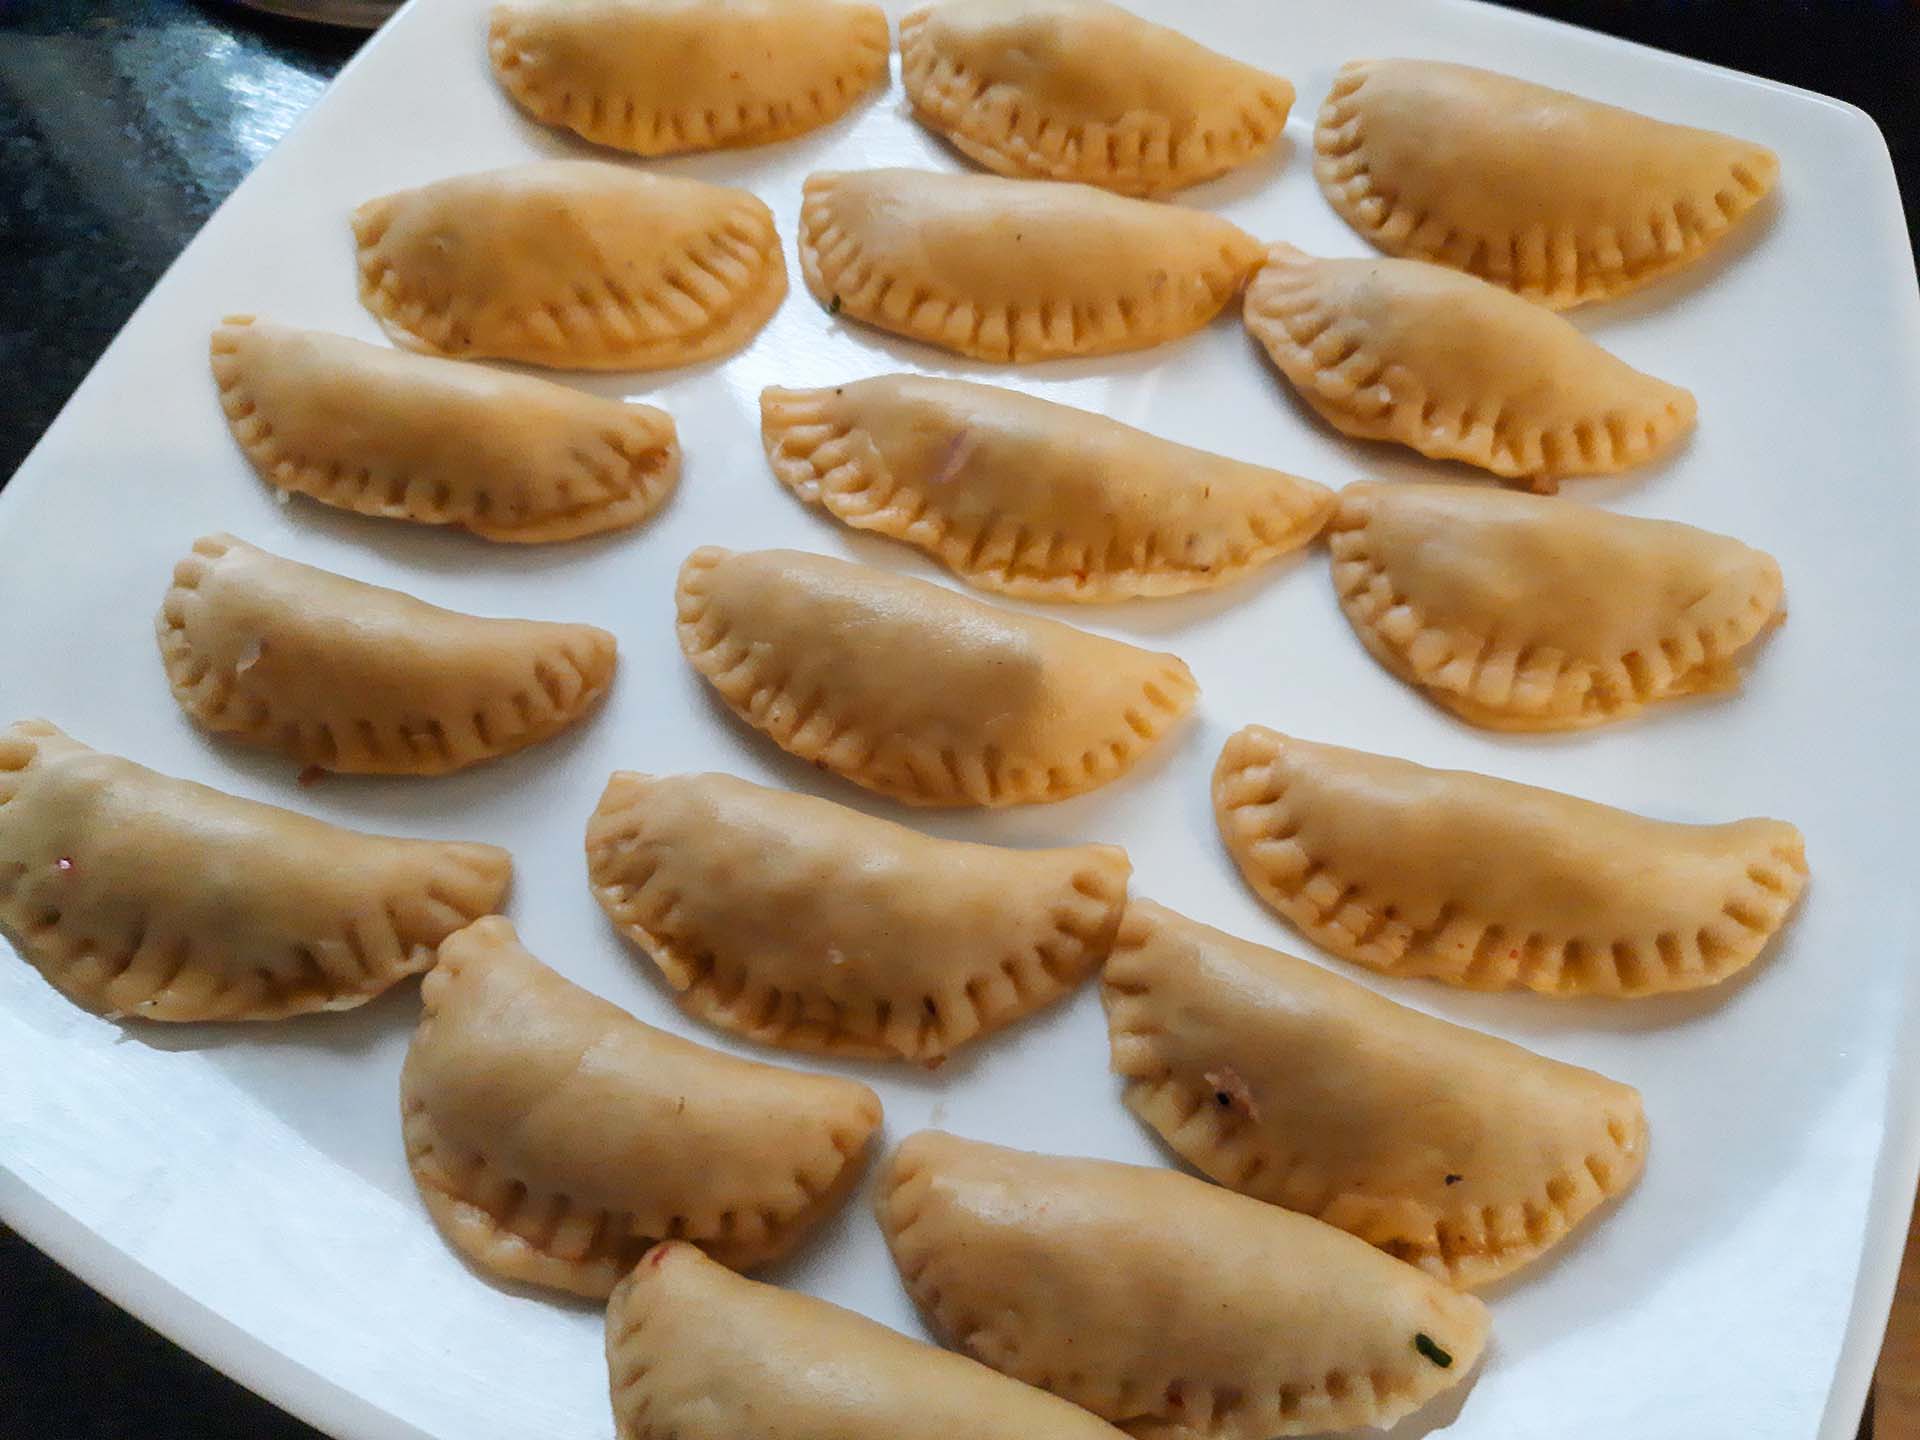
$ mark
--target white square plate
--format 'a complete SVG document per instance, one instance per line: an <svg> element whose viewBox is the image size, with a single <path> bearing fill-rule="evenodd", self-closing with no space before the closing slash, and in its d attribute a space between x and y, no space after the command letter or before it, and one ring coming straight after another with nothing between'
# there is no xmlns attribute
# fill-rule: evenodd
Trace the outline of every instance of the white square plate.
<svg viewBox="0 0 1920 1440"><path fill-rule="evenodd" d="M1737 696L1676 705L1600 733L1505 739L1456 724L1372 664L1336 610L1320 553L1213 596L1074 611L1073 620L1184 655L1204 687L1196 718L1131 778L1075 802L1012 813L914 816L938 833L1027 844L1101 838L1130 848L1139 889L1209 922L1287 949L1308 948L1245 893L1213 835L1205 778L1223 737L1243 722L1507 776L1682 820L1780 814L1805 830L1815 880L1783 942L1744 979L1703 995L1635 1004L1571 1003L1397 983L1395 997L1621 1077L1643 1088L1655 1138L1645 1182L1550 1259L1494 1292L1496 1347L1465 1398L1409 1423L1475 1437L1850 1437L1883 1321L1919 1153L1913 879L1915 670L1920 610L1907 592L1920 533L1920 307L1886 148L1866 117L1835 102L1489 8L1421 0L1265 5L1138 0L1206 42L1289 74L1303 97L1277 157L1184 198L1322 254L1365 251L1316 194L1308 166L1312 114L1342 60L1382 52L1468 60L1772 145L1783 159L1782 193L1705 263L1633 299L1574 317L1627 359L1699 394L1699 433L1670 463L1568 493L1734 533L1781 558L1793 610ZM886 812L886 804L786 760L712 704L674 645L670 596L676 564L696 544L798 545L931 575L915 551L854 537L796 504L767 477L757 438L757 392L769 383L816 385L906 366L998 379L1199 445L1325 480L1449 473L1335 436L1288 396L1230 313L1189 341L1131 357L996 372L829 319L803 291L791 248L802 176L817 167L959 163L906 118L898 87L821 133L772 147L662 166L750 187L772 206L788 244L794 293L753 345L726 362L655 376L574 377L573 384L661 403L677 416L688 462L679 496L641 531L559 548L516 549L280 502L250 474L221 421L204 358L211 324L232 310L378 339L356 301L346 214L358 200L448 174L585 148L523 121L491 84L484 53L484 0L415 0L211 221L117 340L0 500L0 717L44 714L88 742L172 772L367 828L498 840L516 854L514 917L537 954L655 1023L693 1029L603 921L584 887L581 829L610 769L724 769ZM121 1027L74 1010L24 965L0 964L0 1213L122 1304L276 1400L339 1435L588 1440L610 1432L597 1312L484 1284L442 1246L413 1193L399 1146L395 1079L416 1006L411 985L357 1012L268 1027ZM200 737L169 703L150 628L171 564L198 534L225 529L286 554L473 611L590 620L618 633L622 670L604 713L557 743L441 781L335 779L302 791L288 766ZM894 1139L930 1122L1011 1144L1157 1163L1163 1155L1119 1105L1092 987L932 1075L869 1067ZM775 1277L918 1332L862 1201Z"/></svg>

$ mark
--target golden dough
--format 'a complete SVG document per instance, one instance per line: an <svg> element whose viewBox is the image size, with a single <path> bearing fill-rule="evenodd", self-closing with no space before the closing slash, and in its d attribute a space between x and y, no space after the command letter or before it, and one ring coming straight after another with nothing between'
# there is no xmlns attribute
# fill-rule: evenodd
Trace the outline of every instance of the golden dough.
<svg viewBox="0 0 1920 1440"><path fill-rule="evenodd" d="M203 537L177 567L155 625L170 688L183 711L202 728L325 770L355 773L435 774L458 769L549 739L593 708L609 684L616 659L614 637L592 626L477 617L434 607L405 594L283 559L226 535Z"/></svg>
<svg viewBox="0 0 1920 1440"><path fill-rule="evenodd" d="M728 1266L751 1267L782 1256L843 1201L858 1177L863 1150L882 1116L875 1093L854 1081L742 1061L654 1028L570 983L526 952L506 918L491 915L448 938L422 986L424 1013L409 1048L400 1081L407 1158L424 1202L449 1243L476 1265L506 1279L603 1298L657 1239L691 1239Z"/></svg>
<svg viewBox="0 0 1920 1440"><path fill-rule="evenodd" d="M1640 1097L1631 1087L1394 1003L1317 965L1249 943L1137 898L1131 902L1103 978L1114 1070L1126 1079L1126 1105L1201 1173L1244 1194L1325 1220L1457 1287L1483 1285L1530 1263L1640 1176L1648 1134Z"/></svg>
<svg viewBox="0 0 1920 1440"><path fill-rule="evenodd" d="M893 169L813 173L805 182L800 225L801 270L812 294L831 312L977 359L1016 362L1144 349L1204 327L1231 300L1260 261L1259 242L1226 221L1205 212L1121 197L1083 185Z"/></svg>
<svg viewBox="0 0 1920 1440"><path fill-rule="evenodd" d="M1224 585L1313 540L1331 514L1332 493L1308 480L1175 444L1098 415L993 386L902 374L810 391L767 389L761 396L763 442L775 476L801 499L821 506L850 526L912 543L979 588L1037 600L1100 601L1181 593Z"/></svg>
<svg viewBox="0 0 1920 1440"><path fill-rule="evenodd" d="M1465 270L1556 309L1622 295L1695 260L1767 195L1778 177L1778 158L1766 148L1722 134L1680 126L1486 70L1426 60L1365 60L1343 66L1318 117L1315 174L1328 201L1359 233L1383 250Z"/></svg>
<svg viewBox="0 0 1920 1440"><path fill-rule="evenodd" d="M827 124L887 77L889 43L886 16L879 6L845 0L502 0L492 11L488 45L495 76L517 104L539 122L571 129L590 141L647 156L761 144L786 139Z"/></svg>
<svg viewBox="0 0 1920 1440"><path fill-rule="evenodd" d="M720 774L656 777L618 771L588 823L587 858L594 893L609 917L656 962L688 1014L768 1044L838 1055L940 1063L952 1051L1060 998L1104 960L1119 922L1130 868L1124 851L1109 845L1023 850L937 839L811 796L768 789Z"/></svg>
<svg viewBox="0 0 1920 1440"><path fill-rule="evenodd" d="M595 161L545 161L446 179L365 202L353 213L361 301L398 346L462 359L499 358L564 369L650 370L691 364L731 353L745 345L775 312L787 289L784 258L768 207L747 191Z"/></svg>
<svg viewBox="0 0 1920 1440"><path fill-rule="evenodd" d="M1133 195L1155 194L1199 183L1260 157L1281 135L1295 94L1289 81L1208 49L1174 30L1154 24L1104 0L944 0L909 13L899 24L903 81L916 116L976 162L1003 175L1082 182Z"/></svg>
<svg viewBox="0 0 1920 1440"><path fill-rule="evenodd" d="M492 541L531 543L566 540L634 525L651 515L678 481L680 453L673 419L654 407L608 400L536 379L239 316L230 317L212 334L211 365L229 425L255 471L270 484L357 513L465 529Z"/></svg>
<svg viewBox="0 0 1920 1440"><path fill-rule="evenodd" d="M1335 428L1355 438L1395 441L1431 458L1461 461L1550 494L1563 476L1616 473L1661 455L1694 427L1697 406L1690 392L1633 369L1556 315L1476 278L1414 260L1318 259L1277 243L1246 292L1244 323L1296 391Z"/></svg>
<svg viewBox="0 0 1920 1440"><path fill-rule="evenodd" d="M998 609L929 583L826 557L782 550L738 553L707 546L683 564L676 593L681 648L734 712L792 754L892 798L919 805L1008 805L1058 800L1104 785L1124 773L1189 710L1198 689L1184 662L1052 621Z"/></svg>
<svg viewBox="0 0 1920 1440"><path fill-rule="evenodd" d="M740 1277L683 1242L667 1242L649 1251L611 1297L606 1320L606 1346L617 1440L1009 1440L1123 1440L1116 1431L1085 1411L959 1355L914 1340L823 1300Z"/></svg>
<svg viewBox="0 0 1920 1440"><path fill-rule="evenodd" d="M1767 818L1704 826L1663 822L1544 789L1301 740L1251 725L1228 739L1215 770L1212 796L1223 842L1255 893L1311 939L1336 955L1388 974L1432 977L1473 989L1525 988L1548 994L1649 995L1712 986L1756 959L1791 912L1808 876L1802 837L1791 824Z"/></svg>
<svg viewBox="0 0 1920 1440"><path fill-rule="evenodd" d="M1738 688L1738 653L1784 618L1783 581L1775 559L1736 540L1677 523L1623 516L1569 502L1466 486L1356 484L1343 491L1328 533L1334 586L1347 617L1370 652L1392 673L1475 725L1511 730L1565 730L1620 720L1665 699Z"/></svg>
<svg viewBox="0 0 1920 1440"><path fill-rule="evenodd" d="M26 720L0 731L0 927L28 962L73 1002L97 1013L162 1021L265 1020L358 1006L403 978L430 968L441 940L502 903L512 867L508 853L490 845L395 838L357 832L164 775L83 745L44 721Z"/></svg>
<svg viewBox="0 0 1920 1440"><path fill-rule="evenodd" d="M876 1207L896 1264L929 1324L947 1341L1017 1379L1042 1386L1113 1421L1139 1440L1254 1440L1391 1424L1464 1380L1483 1350L1490 1322L1484 1305L1333 1227L1170 1170L1038 1155L923 1130L900 1144L881 1179Z"/></svg>

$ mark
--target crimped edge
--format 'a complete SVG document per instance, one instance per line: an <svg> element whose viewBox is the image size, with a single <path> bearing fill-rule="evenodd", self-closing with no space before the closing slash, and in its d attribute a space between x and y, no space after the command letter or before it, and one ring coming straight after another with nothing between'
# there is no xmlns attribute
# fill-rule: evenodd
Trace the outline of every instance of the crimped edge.
<svg viewBox="0 0 1920 1440"><path fill-rule="evenodd" d="M693 112L647 109L640 97L544 87L527 71L527 18L513 5L497 4L490 14L488 45L493 72L504 90L531 118L548 125L568 129L594 143L647 157L761 145L796 137L835 121L888 76L889 37L885 12L873 5L819 7L821 18L845 10L849 22L844 36L833 37L837 65L804 90L767 99L756 107L741 103L727 110L712 105ZM565 24L559 7L547 7L540 18L544 25ZM752 49L735 38L731 48L736 57L749 57Z"/></svg>
<svg viewBox="0 0 1920 1440"><path fill-rule="evenodd" d="M353 212L360 301L398 346L421 353L457 359L500 358L553 368L587 370L652 370L683 366L729 354L745 345L773 315L788 292L785 261L770 210L749 192L730 189L733 210L705 235L706 249L690 249L675 258L665 289L699 307L709 302L697 291L717 284L729 303L700 326L685 325L663 336L642 339L649 312L665 314L670 308L633 295L609 275L586 276L568 294L551 297L530 310L461 321L409 293L398 267L379 252L394 210L409 198L408 191L369 201ZM599 293L592 311L580 300L590 283Z"/></svg>
<svg viewBox="0 0 1920 1440"><path fill-rule="evenodd" d="M1265 1440L1277 1436L1310 1435L1364 1426L1386 1427L1461 1382L1479 1358L1479 1352L1454 1357L1459 1369L1428 1367L1439 1382L1422 1386L1425 1375L1410 1364L1398 1377L1383 1371L1355 1374L1336 1368L1311 1381L1276 1384L1265 1395L1220 1391L1178 1373L1179 1355L1167 1355L1168 1375L1044 1373L1023 1361L1020 1341L1010 1328L1019 1317L1004 1307L992 1315L968 1312L930 1276L939 1241L915 1232L924 1228L924 1201L932 1185L931 1167L914 1155L916 1136L910 1136L894 1150L876 1187L875 1212L904 1287L931 1329L947 1343L1009 1375L1078 1404L1143 1440Z"/></svg>
<svg viewBox="0 0 1920 1440"><path fill-rule="evenodd" d="M1784 583L1776 562L1759 550L1755 584L1741 596L1730 595L1702 619L1676 619L1652 647L1601 660L1542 644L1525 645L1448 629L1430 619L1413 598L1399 591L1385 565L1368 548L1369 499L1349 489L1342 494L1327 529L1333 583L1341 608L1369 653L1394 675L1468 721L1485 728L1505 730L1563 730L1587 728L1628 717L1659 701L1736 689L1741 681L1740 652L1784 619Z"/></svg>
<svg viewBox="0 0 1920 1440"><path fill-rule="evenodd" d="M595 437L604 453L578 449L587 495L580 499L562 485L563 507L536 511L521 497L496 505L489 491L477 490L471 505L457 506L444 483L429 490L408 473L375 473L370 465L354 464L353 457L290 453L276 437L276 416L265 413L248 385L237 355L235 332L256 322L251 314L227 315L210 339L210 367L230 430L259 477L276 487L348 512L427 525L458 527L481 538L502 543L551 543L632 527L649 518L677 485L681 458L674 421L665 411L639 404L606 401L608 420Z"/></svg>
<svg viewBox="0 0 1920 1440"><path fill-rule="evenodd" d="M1220 1102L1218 1086L1178 1073L1157 1039L1165 1033L1155 1020L1153 986L1145 971L1128 963L1157 928L1153 919L1131 904L1102 974L1101 997L1107 1013L1112 1070L1125 1080L1124 1104L1177 1154L1216 1182L1257 1199L1302 1212L1343 1229L1458 1289L1474 1289L1518 1270L1553 1247L1599 1207L1632 1187L1644 1168L1649 1129L1636 1091L1631 1113L1607 1114L1608 1147L1559 1166L1524 1193L1497 1205L1445 1207L1433 1214L1427 1234L1408 1237L1404 1211L1394 1211L1384 1236L1375 1218L1399 1196L1345 1192L1323 1205L1295 1203L1305 1198L1292 1184L1309 1167L1305 1156L1280 1154L1241 1107Z"/></svg>
<svg viewBox="0 0 1920 1440"><path fill-rule="evenodd" d="M1265 75L1266 88L1250 86L1237 124L1225 129L1178 126L1175 117L1155 111L1131 110L1112 123L1039 111L1010 84L976 74L941 52L927 30L934 6L907 14L900 22L902 78L915 117L983 167L1007 176L1090 183L1131 197L1162 194L1204 182L1253 161L1272 147L1283 131L1295 97L1293 85L1282 77ZM1252 68L1221 55L1222 67Z"/></svg>
<svg viewBox="0 0 1920 1440"><path fill-rule="evenodd" d="M915 806L997 806L1053 802L1095 789L1121 776L1190 709L1199 688L1184 663L1170 656L1141 682L1139 702L1116 717L1113 734L1065 763L1024 762L992 748L979 755L963 756L952 747L937 751L899 735L893 741L918 747L900 752L913 783L893 779L872 766L881 744L866 740L825 695L793 696L785 679L766 679L767 658L755 644L735 639L732 621L714 616L703 578L733 553L711 545L692 552L682 566L676 588L677 628L682 650L730 709L785 750L866 788ZM1142 658L1159 662L1163 657L1141 650Z"/></svg>
<svg viewBox="0 0 1920 1440"><path fill-rule="evenodd" d="M575 1206L569 1197L500 1171L477 1152L453 1149L439 1134L427 1105L411 1093L408 1067L403 1067L401 1087L402 1130L410 1171L426 1207L448 1243L476 1266L509 1280L546 1286L590 1298L605 1298L645 1251L661 1240L682 1239L698 1244L711 1258L734 1269L748 1269L779 1259L847 1198L861 1176L863 1153L881 1118L878 1102L869 1091L860 1111L824 1136L835 1159L829 1168L796 1168L787 1179L802 1203L740 1202L709 1217L651 1215ZM416 1038L434 1022L441 986L435 982L443 967L457 968L459 961L445 957L422 984L423 1011Z"/></svg>
<svg viewBox="0 0 1920 1440"><path fill-rule="evenodd" d="M975 531L964 532L944 509L941 492L894 476L866 429L831 419L830 389L805 391L768 388L761 395L763 447L775 478L804 502L817 505L847 525L914 545L978 588L1027 599L1092 603L1188 593L1232 584L1273 560L1309 545L1332 515L1334 492L1309 480L1270 470L1276 482L1263 497L1271 512L1251 510L1241 518L1244 534L1227 539L1224 562L1200 567L1182 561L1200 535L1157 533L1143 546L1123 555L1114 536L1097 553L1084 547L1063 551L1063 542L1015 513L996 513Z"/></svg>
<svg viewBox="0 0 1920 1440"><path fill-rule="evenodd" d="M1351 61L1341 68L1315 122L1314 174L1324 197L1355 231L1385 253L1430 261L1469 273L1555 310L1616 298L1694 262L1772 191L1780 166L1773 152L1751 142L1748 162L1729 166L1727 184L1709 197L1682 195L1649 216L1649 227L1664 257L1655 263L1628 264L1615 236L1590 237L1535 228L1502 236L1469 231L1401 204L1394 189L1377 184L1365 155L1367 133L1357 97L1379 61ZM1505 266L1495 266L1486 257L1504 254Z"/></svg>
<svg viewBox="0 0 1920 1440"><path fill-rule="evenodd" d="M681 896L661 878L665 865L659 846L645 844L646 788L654 777L616 771L589 821L586 846L591 889L608 918L653 960L687 1014L722 1029L774 1047L858 1059L896 1059L935 1067L963 1045L986 1037L1063 997L1104 961L1121 920L1131 868L1124 851L1112 846L1080 846L1086 861L1075 871L1069 891L1034 905L1049 914L1054 930L1042 944L1004 955L996 966L952 979L944 994L924 995L905 1007L888 997L874 997L870 1011L858 1012L818 990L779 987L754 979L752 955L729 955L666 933Z"/></svg>
<svg viewBox="0 0 1920 1440"><path fill-rule="evenodd" d="M1192 298L1191 286L1164 283L1156 297L1112 296L1097 306L1071 302L1029 309L948 291L936 277L905 285L883 273L884 257L869 256L858 235L840 225L832 213L832 191L845 172L814 172L804 181L799 243L803 276L812 295L834 315L842 314L881 329L977 359L1017 363L1069 356L1094 356L1148 348L1185 336L1208 324L1235 297L1258 257L1241 260L1223 243L1214 262L1187 276L1208 292L1205 306L1179 303Z"/></svg>
<svg viewBox="0 0 1920 1440"><path fill-rule="evenodd" d="M281 712L262 696L241 693L242 677L230 666L218 666L198 653L189 637L185 611L190 597L237 542L226 534L196 539L189 555L178 564L156 620L156 635L169 685L182 711L204 729L321 769L347 773L428 775L445 773L512 753L550 738L585 715L605 693L616 662L616 644L611 634L587 625L552 625L562 635L542 654L527 656L526 685L515 693L496 697L468 716L434 718L422 727L411 727L403 720L360 717L350 730L329 720ZM482 617L461 616L478 625L490 623Z"/></svg>
<svg viewBox="0 0 1920 1440"><path fill-rule="evenodd" d="M1320 261L1285 243L1275 243L1247 288L1242 321L1287 379L1329 423L1353 438L1394 441L1430 458L1464 462L1547 495L1555 492L1560 477L1616 473L1653 460L1692 429L1698 414L1691 392L1643 372L1632 373L1666 397L1657 405L1636 404L1561 427L1524 426L1498 402L1484 415L1477 400L1456 413L1427 387L1427 379L1372 348L1317 297L1315 271Z"/></svg>
<svg viewBox="0 0 1920 1440"><path fill-rule="evenodd" d="M446 935L498 907L509 882L511 859L494 846L459 842L409 841L435 850L436 875L419 894L368 896L329 933L288 938L301 966L292 976L242 962L220 939L188 936L144 913L135 922L132 946L103 951L94 941L69 936L60 909L25 910L16 893L27 873L21 863L5 858L6 808L18 793L22 774L40 762L41 742L63 742L87 753L99 754L43 720L26 720L0 732L0 927L47 982L78 1006L111 1019L128 1017L159 1022L273 1021L316 1012L355 1009L409 976L431 968L438 944ZM421 928L408 920L413 900L447 913L452 919ZM88 864L83 852L73 863Z"/></svg>
<svg viewBox="0 0 1920 1440"><path fill-rule="evenodd" d="M1553 934L1512 917L1478 917L1449 906L1420 929L1399 918L1392 902L1375 906L1358 877L1336 872L1301 848L1286 797L1291 786L1277 764L1288 738L1257 724L1236 732L1224 745L1211 782L1216 821L1224 846L1254 893L1315 943L1343 959L1391 975L1428 977L1471 990L1524 989L1547 995L1605 995L1629 998L1702 988L1724 981L1759 957L1792 910L1808 878L1803 841L1797 829L1780 821L1780 839L1750 857L1745 888L1704 913L1694 933L1603 939Z"/></svg>

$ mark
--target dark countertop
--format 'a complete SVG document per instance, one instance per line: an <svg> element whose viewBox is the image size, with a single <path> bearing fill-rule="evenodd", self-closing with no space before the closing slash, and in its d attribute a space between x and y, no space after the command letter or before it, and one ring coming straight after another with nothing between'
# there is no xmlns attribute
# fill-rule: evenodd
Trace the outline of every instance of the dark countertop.
<svg viewBox="0 0 1920 1440"><path fill-rule="evenodd" d="M0 0L0 369L10 390L0 414L0 477L10 476L111 338L176 254L359 46L357 34L273 19L209 0ZM316 1433L200 1364L101 1299L10 1233L0 1229L0 1440L107 1440L111 1437L310 1440ZM1920 233L1920 8L1907 0L1747 0L1737 7L1708 0L1525 0L1525 9L1852 100L1878 119L1895 155L1913 233Z"/></svg>

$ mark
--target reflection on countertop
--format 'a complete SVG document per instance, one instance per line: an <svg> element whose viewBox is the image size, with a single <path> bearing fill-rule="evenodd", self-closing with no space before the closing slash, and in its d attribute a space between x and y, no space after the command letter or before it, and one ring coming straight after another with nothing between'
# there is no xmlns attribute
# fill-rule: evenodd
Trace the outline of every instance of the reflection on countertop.
<svg viewBox="0 0 1920 1440"><path fill-rule="evenodd" d="M10 474L145 293L217 206L316 98L365 37L359 32L296 24L223 4L162 0L0 0L0 288L0 366L11 391L0 411L0 480Z"/></svg>

